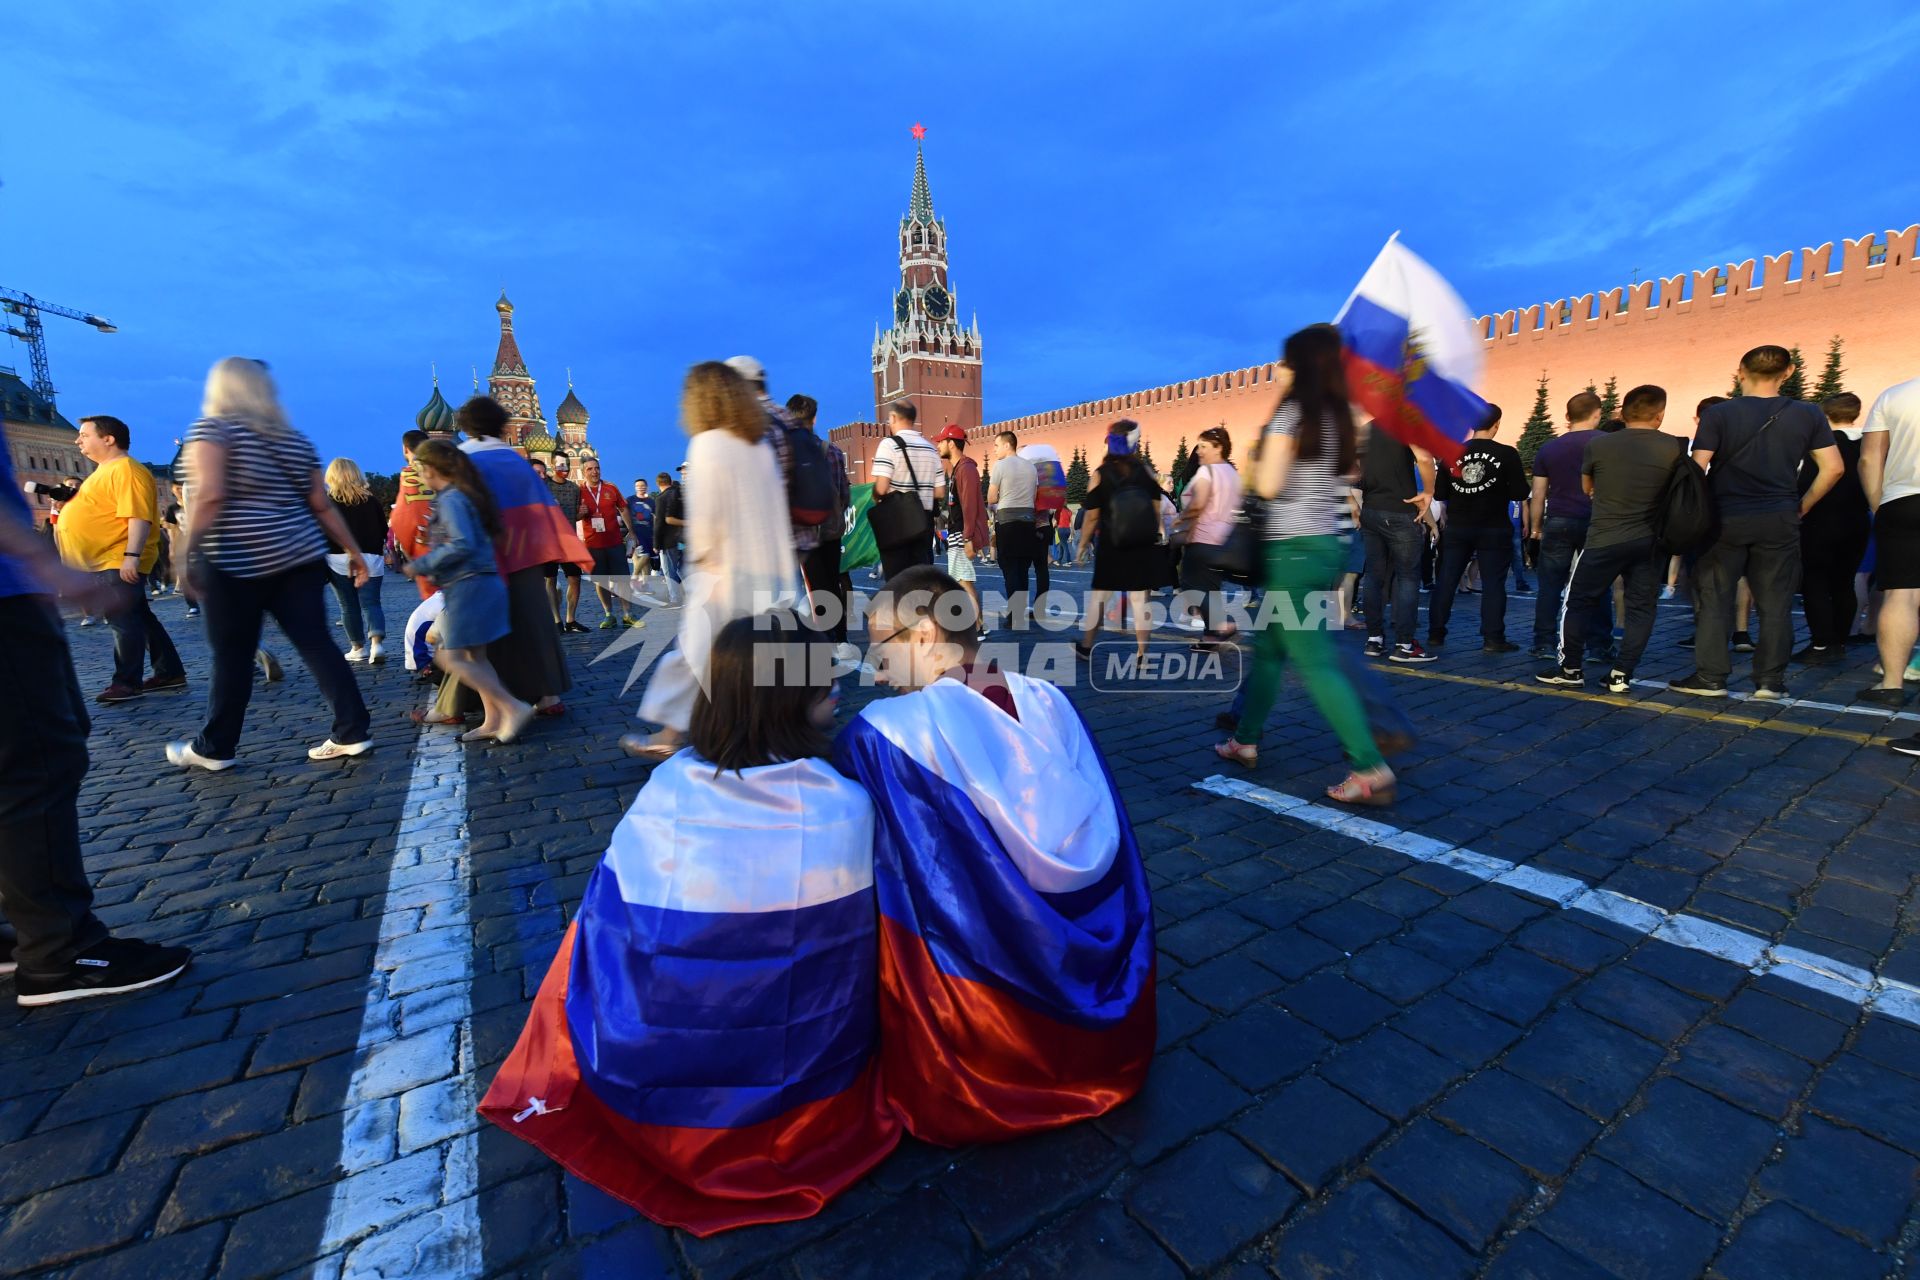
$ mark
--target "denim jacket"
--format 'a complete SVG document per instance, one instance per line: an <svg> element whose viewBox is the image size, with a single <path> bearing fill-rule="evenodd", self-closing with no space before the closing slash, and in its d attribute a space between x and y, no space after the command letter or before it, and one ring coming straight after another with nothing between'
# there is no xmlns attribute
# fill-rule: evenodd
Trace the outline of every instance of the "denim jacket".
<svg viewBox="0 0 1920 1280"><path fill-rule="evenodd" d="M468 578L497 572L493 545L471 500L459 490L451 487L437 494L428 531L429 550L412 562L417 573L443 586Z"/></svg>

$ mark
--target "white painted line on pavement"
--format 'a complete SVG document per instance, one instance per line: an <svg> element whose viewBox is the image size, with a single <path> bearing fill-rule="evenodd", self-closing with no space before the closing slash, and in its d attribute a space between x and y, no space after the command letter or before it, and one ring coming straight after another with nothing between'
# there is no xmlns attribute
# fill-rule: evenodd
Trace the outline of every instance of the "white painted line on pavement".
<svg viewBox="0 0 1920 1280"><path fill-rule="evenodd" d="M1790 946L1769 943L1766 938L1700 917L1666 910L1643 901L1566 876L1507 861L1254 784L1246 780L1214 775L1193 784L1196 790L1241 801L1299 821L1399 852L1412 859L1447 866L1480 880L1498 884L1550 901L1560 908L1593 914L1639 933L1741 965L1756 974L1769 974L1827 993L1871 1011L1920 1027L1920 987L1873 974L1862 968Z"/></svg>
<svg viewBox="0 0 1920 1280"><path fill-rule="evenodd" d="M1762 701L1781 707L1798 707L1813 710L1840 712L1886 719L1911 721L1920 720L1920 713L1892 710L1868 705L1840 704L1796 698L1769 700L1756 700L1750 692L1729 690L1728 697L1736 701ZM1662 690L1670 688L1666 681L1638 678L1631 681L1633 686ZM1703 699L1690 695L1678 695L1696 701L1709 702L1713 699Z"/></svg>
<svg viewBox="0 0 1920 1280"><path fill-rule="evenodd" d="M412 1280L466 1280L483 1272L483 1240L479 1221L476 1093L470 1021L472 965L465 761L456 733L425 729L415 743L412 771L396 840L354 1069L347 1090L339 1179L334 1185L319 1255L344 1254L338 1274L344 1278L406 1275Z"/></svg>

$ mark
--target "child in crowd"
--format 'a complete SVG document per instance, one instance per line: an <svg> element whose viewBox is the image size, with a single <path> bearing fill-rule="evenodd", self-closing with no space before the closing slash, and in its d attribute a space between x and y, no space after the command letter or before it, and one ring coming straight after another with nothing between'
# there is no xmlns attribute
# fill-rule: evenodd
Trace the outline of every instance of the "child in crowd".
<svg viewBox="0 0 1920 1280"><path fill-rule="evenodd" d="M405 629L406 645L405 667L408 671L417 673L421 680L434 679L432 652L438 637L434 629L444 609L445 595L436 590L411 612Z"/></svg>
<svg viewBox="0 0 1920 1280"><path fill-rule="evenodd" d="M423 485L435 494L428 536L430 550L408 563L407 574L432 579L444 598L442 614L435 627L441 636L433 658L441 668L479 695L484 709L482 724L461 735L461 740L511 742L531 723L535 709L506 690L487 655L486 645L506 635L509 630L507 588L497 569L492 540L501 530L499 510L470 458L447 442L428 440L416 446L413 459Z"/></svg>
<svg viewBox="0 0 1920 1280"><path fill-rule="evenodd" d="M690 745L658 765L618 826L537 997L526 1029L480 1105L483 1115L655 1220L705 1236L728 1228L809 1217L893 1150L901 1131L881 1100L875 1047L879 968L873 888L874 807L863 790L824 761L834 709L828 654L790 611L731 620L715 637L689 727Z"/></svg>
<svg viewBox="0 0 1920 1280"><path fill-rule="evenodd" d="M879 908L881 1059L886 1098L911 1134L942 1146L1006 1138L1101 1114L1134 1095L1146 1075L1155 1043L1154 930L1148 884L1128 817L1097 747L1063 692L1047 683L981 664L960 584L929 565L896 574L872 600L873 660L879 680L907 694L869 704L835 741L835 761L875 799L874 876Z"/></svg>

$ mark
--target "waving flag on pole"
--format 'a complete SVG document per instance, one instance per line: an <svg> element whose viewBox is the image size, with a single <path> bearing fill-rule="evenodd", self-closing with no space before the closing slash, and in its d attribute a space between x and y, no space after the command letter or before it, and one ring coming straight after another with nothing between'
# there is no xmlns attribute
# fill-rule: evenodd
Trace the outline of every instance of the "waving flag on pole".
<svg viewBox="0 0 1920 1280"><path fill-rule="evenodd" d="M1398 240L1397 231L1373 262L1336 319L1343 338L1350 393L1382 429L1407 444L1424 449L1450 465L1461 456L1465 439L1488 416L1489 406L1473 389L1481 380L1485 356L1466 307L1449 282Z"/></svg>

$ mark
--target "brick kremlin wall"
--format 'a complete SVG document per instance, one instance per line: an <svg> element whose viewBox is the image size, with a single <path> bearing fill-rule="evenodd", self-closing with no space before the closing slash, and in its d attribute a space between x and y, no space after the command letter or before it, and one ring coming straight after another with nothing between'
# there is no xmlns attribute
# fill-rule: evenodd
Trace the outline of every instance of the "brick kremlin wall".
<svg viewBox="0 0 1920 1280"><path fill-rule="evenodd" d="M1537 381L1545 371L1555 421L1562 417L1566 399L1592 381L1597 387L1616 376L1620 392L1643 381L1664 386L1671 397L1667 430L1690 436L1693 405L1704 396L1727 393L1740 355L1758 344L1798 345L1806 361L1809 387L1817 377L1833 335L1843 338L1843 383L1867 402L1888 386L1920 374L1920 223L1901 231L1844 241L1837 265L1833 244L1673 276L1480 318L1476 325L1487 349L1483 395L1504 409L1501 439L1516 440L1530 411ZM983 459L993 434L1013 429L1024 444L1051 443L1065 461L1080 447L1097 463L1109 424L1122 417L1137 420L1160 466L1170 465L1181 437L1191 442L1206 427L1225 424L1235 443L1236 461L1274 408L1273 363L1082 403L984 426L970 432L969 455ZM833 431L864 481L872 452L887 432L876 424L853 424Z"/></svg>
<svg viewBox="0 0 1920 1280"><path fill-rule="evenodd" d="M1544 371L1556 420L1563 416L1565 401L1590 381L1599 386L1616 376L1619 390L1650 381L1669 391L1668 430L1691 435L1694 405L1705 396L1727 394L1740 355L1767 342L1801 349L1809 390L1818 376L1832 336L1842 338L1843 384L1868 403L1887 386L1920 375L1920 224L1901 231L1844 241L1838 264L1833 244L1781 254L1693 272L1479 318L1478 331L1487 342L1483 395L1504 408L1502 439L1517 439Z"/></svg>

